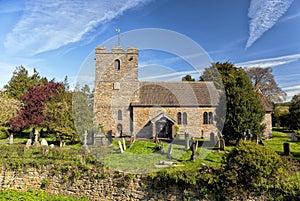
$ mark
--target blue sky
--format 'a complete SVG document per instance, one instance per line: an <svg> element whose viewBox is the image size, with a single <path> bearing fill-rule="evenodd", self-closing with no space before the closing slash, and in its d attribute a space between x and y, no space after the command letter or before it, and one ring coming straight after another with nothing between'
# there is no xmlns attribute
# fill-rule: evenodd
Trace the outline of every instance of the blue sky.
<svg viewBox="0 0 300 201"><path fill-rule="evenodd" d="M122 0L118 1L94 0L0 0L0 88L9 81L16 66L22 65L31 71L35 67L41 75L61 81L67 75L71 84L75 81L82 65L93 51L95 47L114 37L112 40L117 44L115 28L120 28L121 45L125 45L126 33L138 29L155 28L169 30L183 35L201 46L208 54L212 61L231 62L237 66L250 67L272 67L275 78L280 87L288 93L288 99L300 92L300 1L296 0L187 0ZM163 79L165 74L174 75L174 71L179 72L178 76L190 71L193 76L199 76L183 61L179 61L171 54L146 50L140 51L140 67L152 64L159 66L169 66L170 70L162 71L157 69L142 71L150 77ZM164 40L158 37L157 41L163 45Z"/></svg>

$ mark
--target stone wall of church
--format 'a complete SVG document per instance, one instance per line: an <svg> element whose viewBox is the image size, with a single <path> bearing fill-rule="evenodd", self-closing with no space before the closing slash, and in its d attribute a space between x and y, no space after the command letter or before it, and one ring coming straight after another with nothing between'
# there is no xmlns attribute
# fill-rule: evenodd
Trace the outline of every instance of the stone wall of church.
<svg viewBox="0 0 300 201"><path fill-rule="evenodd" d="M272 135L272 114L271 112L267 112L264 117L263 122L262 120L262 124L265 124L266 126L265 130L264 131L263 136L267 137L271 137Z"/></svg>
<svg viewBox="0 0 300 201"><path fill-rule="evenodd" d="M215 109L211 107L202 107L204 108L196 107L133 107L133 114L134 134L142 136L149 136L148 137L152 135L152 129L150 126L149 122L154 118L160 114L164 113L174 120L179 127L179 132L182 133L186 132L196 137L208 137L211 132L217 133L217 129L214 121L214 124L203 124L203 112L211 112L215 113ZM178 125L177 123L178 121L177 116L178 112L186 112L187 116L187 125ZM148 132L148 134L145 133Z"/></svg>

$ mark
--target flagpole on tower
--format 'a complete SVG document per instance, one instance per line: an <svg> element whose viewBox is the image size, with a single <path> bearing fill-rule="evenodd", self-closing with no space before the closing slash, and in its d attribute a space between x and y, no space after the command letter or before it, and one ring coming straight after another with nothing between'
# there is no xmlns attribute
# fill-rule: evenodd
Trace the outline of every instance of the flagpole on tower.
<svg viewBox="0 0 300 201"><path fill-rule="evenodd" d="M120 46L120 29L118 28L117 27L116 31L118 35L118 46Z"/></svg>

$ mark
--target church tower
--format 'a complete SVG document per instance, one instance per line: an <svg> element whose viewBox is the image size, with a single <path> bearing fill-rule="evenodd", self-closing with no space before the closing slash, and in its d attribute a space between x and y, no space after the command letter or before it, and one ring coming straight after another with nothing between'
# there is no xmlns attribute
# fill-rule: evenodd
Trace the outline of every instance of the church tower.
<svg viewBox="0 0 300 201"><path fill-rule="evenodd" d="M132 111L130 107L130 103L139 99L134 96L134 92L138 90L139 85L138 78L138 48L129 47L126 52L120 46L112 47L110 53L104 46L100 46L95 49L96 61L96 70L94 106L95 118L96 124L102 124L106 133L114 133L116 137L124 135L131 135L133 130L131 118L132 116Z"/></svg>

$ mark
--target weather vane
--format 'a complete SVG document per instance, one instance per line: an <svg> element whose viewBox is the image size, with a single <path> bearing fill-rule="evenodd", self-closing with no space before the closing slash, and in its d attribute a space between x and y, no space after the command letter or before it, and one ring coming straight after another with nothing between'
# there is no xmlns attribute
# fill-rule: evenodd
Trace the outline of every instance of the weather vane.
<svg viewBox="0 0 300 201"><path fill-rule="evenodd" d="M120 29L118 28L117 27L116 31L118 35L118 46L120 46Z"/></svg>

